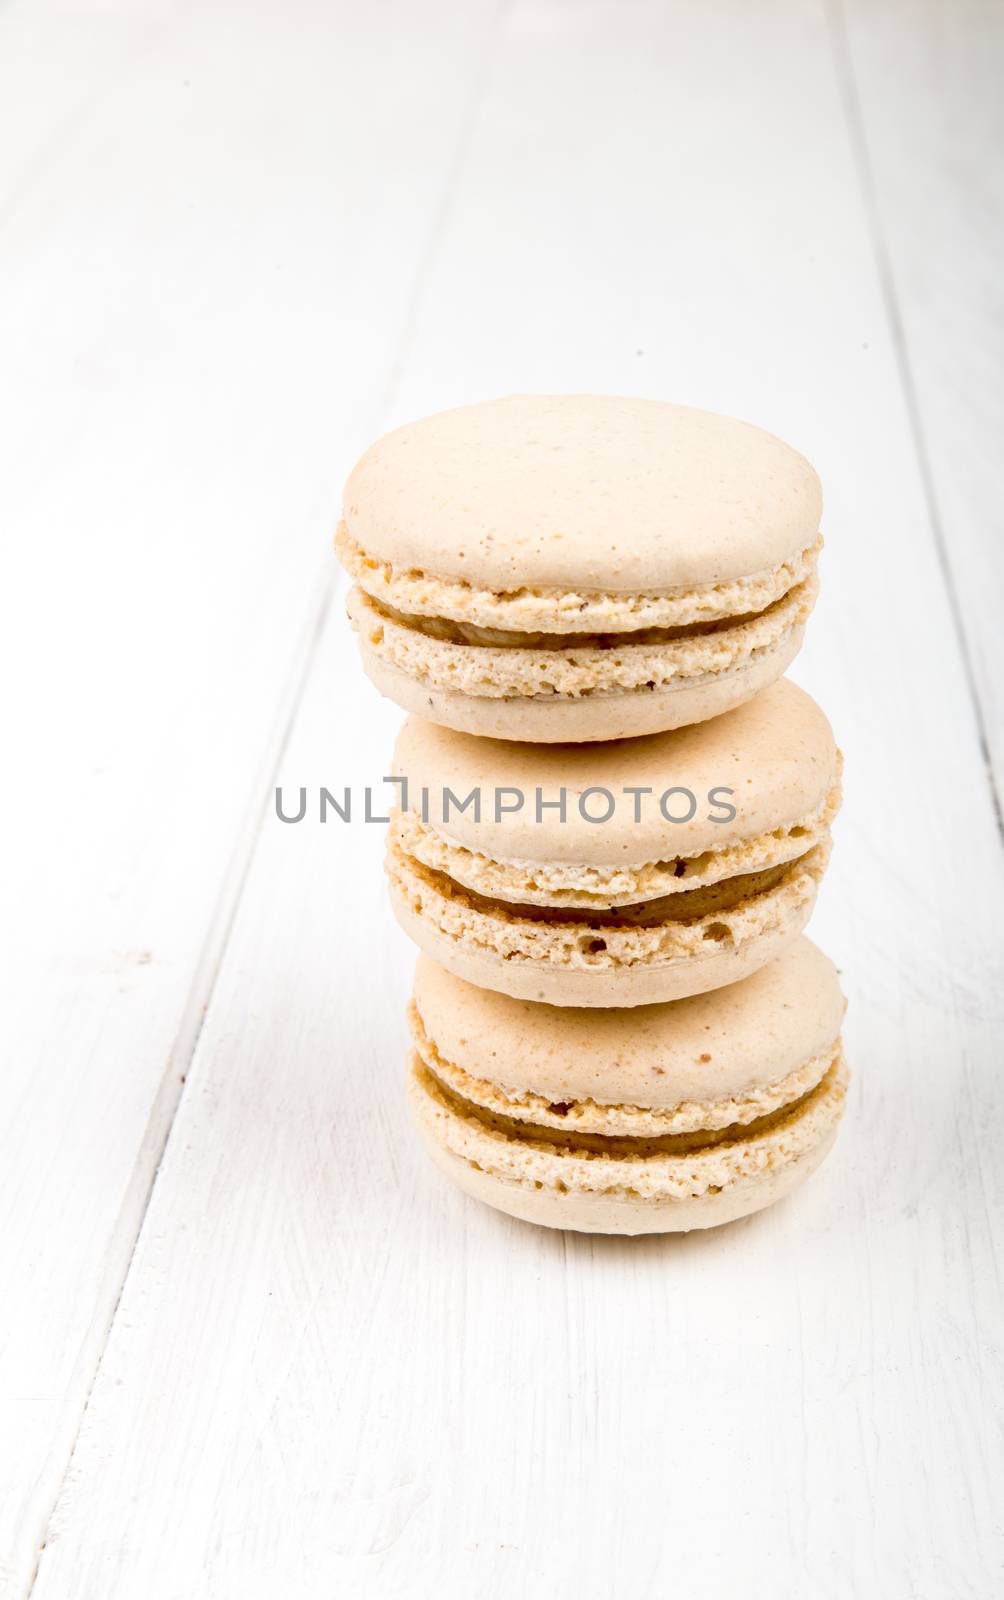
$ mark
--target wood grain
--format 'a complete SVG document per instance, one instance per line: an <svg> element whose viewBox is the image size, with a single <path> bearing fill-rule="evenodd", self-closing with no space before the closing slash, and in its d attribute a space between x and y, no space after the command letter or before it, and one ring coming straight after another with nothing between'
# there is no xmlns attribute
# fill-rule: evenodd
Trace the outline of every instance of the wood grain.
<svg viewBox="0 0 1004 1600"><path fill-rule="evenodd" d="M813 932L844 971L854 1084L848 1121L828 1166L790 1203L715 1235L631 1242L549 1235L481 1209L446 1188L413 1145L401 1093L405 1000L413 957L383 904L380 827L280 823L267 807L167 1146L38 1569L35 1600L212 1600L232 1596L575 1596L887 1596L926 1600L993 1594L1004 1553L999 1212L1002 1199L1004 866L943 559L922 464L829 12L800 0L679 6L527 1L504 12L469 105L468 142L454 152L389 381L387 421L506 389L591 389L673 396L754 418L804 449L821 469L827 499L823 596L796 673L829 710L847 759L847 800ZM339 605L326 620L277 775L287 787L374 783L385 770L397 717L364 683ZM289 437L304 427L302 494L327 512L331 459L316 443L317 391L290 391ZM380 296L360 280L342 386L361 380ZM372 191L395 169L389 152L353 147ZM257 484L239 424L222 458ZM392 234L398 194L370 236L372 255ZM109 1138L122 1114L119 1078L108 1080ZM245 636L269 629L267 581ZM85 1191L70 1175L58 1191L63 1211ZM267 803L264 783L247 779L245 804ZM981 648L988 609L972 610Z"/></svg>

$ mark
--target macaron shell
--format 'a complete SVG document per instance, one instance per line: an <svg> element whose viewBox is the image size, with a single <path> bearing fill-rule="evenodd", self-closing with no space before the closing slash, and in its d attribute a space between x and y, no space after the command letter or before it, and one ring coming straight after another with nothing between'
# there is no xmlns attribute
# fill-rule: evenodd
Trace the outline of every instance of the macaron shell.
<svg viewBox="0 0 1004 1600"><path fill-rule="evenodd" d="M765 1173L721 1193L695 1196L658 1205L624 1196L562 1193L551 1190L525 1189L469 1165L441 1146L429 1129L416 1119L423 1147L443 1174L471 1197L520 1221L562 1230L594 1234L638 1236L687 1232L724 1225L763 1210L790 1194L820 1166L836 1140L836 1126L808 1155L774 1173Z"/></svg>
<svg viewBox="0 0 1004 1600"><path fill-rule="evenodd" d="M538 1001L561 1007L631 1007L681 999L738 982L785 951L807 925L815 900L815 890L780 901L771 926L738 945L710 941L707 954L685 956L663 964L639 964L609 968L556 966L545 960L507 960L504 955L491 953L462 938L443 932L429 917L415 912L407 894L391 879L389 896L398 923L419 949L457 977L479 987L496 990L515 999Z"/></svg>
<svg viewBox="0 0 1004 1600"><path fill-rule="evenodd" d="M791 681L782 679L746 704L708 722L636 740L619 739L598 749L556 743L557 729L550 736L551 748L527 750L517 742L465 736L418 719L407 720L397 738L391 770L408 778L410 807L417 810L423 789L428 791L428 821L457 843L498 860L612 864L641 863L691 856L796 823L823 805L838 777L838 754L830 723L813 699ZM584 819L577 797L589 787L608 788L618 803L613 815L601 825ZM698 799L694 817L670 822L659 801L671 786L687 787ZM484 792L480 818L445 805L446 790L461 800L476 786ZM527 797L522 809L494 816L494 790L515 788ZM723 812L707 801L713 788L730 789L737 816L731 821L715 821ZM684 798L666 805L671 815L683 816L689 804ZM553 805L566 790L565 820ZM636 797L624 792L633 788L651 790ZM537 822L536 790L544 803Z"/></svg>
<svg viewBox="0 0 1004 1600"><path fill-rule="evenodd" d="M382 659L363 634L359 634L361 659L367 675L380 693L405 711L452 731L498 740L541 745L556 743L593 743L655 734L707 721L746 703L779 678L799 653L804 637L804 624L797 625L772 648L760 652L747 663L703 679L681 679L678 686L650 691L638 689L593 694L577 698L560 696L492 698L471 695L429 684Z"/></svg>
<svg viewBox="0 0 1004 1600"><path fill-rule="evenodd" d="M555 1102L589 1099L602 1103L667 1108L686 1102L711 1103L743 1095L784 1078L808 1060L831 1048L840 1031L845 1005L834 964L807 938L801 937L776 960L727 990L625 1011L565 1008L534 1004L471 985L422 955L415 970L414 999L425 1031L440 1056L474 1077L492 1080L514 1094L533 1093Z"/></svg>
<svg viewBox="0 0 1004 1600"><path fill-rule="evenodd" d="M745 422L659 401L588 395L556 396L512 396L448 411L401 427L375 443L358 462L345 487L344 517L350 535L367 553L396 564L505 591L536 585L624 592L686 587L747 576L780 564L814 541L819 527L822 500L817 476L807 461L783 442Z"/></svg>

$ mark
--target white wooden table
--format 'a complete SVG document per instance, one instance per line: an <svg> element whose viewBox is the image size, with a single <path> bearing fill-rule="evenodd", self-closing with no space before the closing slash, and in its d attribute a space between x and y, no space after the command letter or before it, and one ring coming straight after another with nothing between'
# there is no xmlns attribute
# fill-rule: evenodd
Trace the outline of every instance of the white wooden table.
<svg viewBox="0 0 1004 1600"><path fill-rule="evenodd" d="M1003 484L1004 9L976 0L509 0L256 0L8 0L0 12L0 508L6 745L0 1185L0 1595L21 1600L224 1600L416 1597L992 1597L1004 1583L1001 1212L1004 1195L1004 866L994 794L1004 789ZM398 716L364 683L343 616L329 545L343 477L359 448L386 426L444 405L513 390L600 390L681 399L751 418L793 441L820 467L827 499L824 593L795 675L825 704L847 755L847 800L813 932L844 970L854 1094L836 1154L798 1199L717 1235L631 1242L550 1235L482 1210L445 1188L412 1143L400 1091L411 954L383 903L380 827L278 823L273 786L365 784L384 771Z"/></svg>

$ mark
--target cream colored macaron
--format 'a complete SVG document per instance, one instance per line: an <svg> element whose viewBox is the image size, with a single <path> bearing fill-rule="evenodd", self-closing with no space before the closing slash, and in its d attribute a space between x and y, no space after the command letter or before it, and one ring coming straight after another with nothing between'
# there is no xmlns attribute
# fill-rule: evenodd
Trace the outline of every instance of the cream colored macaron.
<svg viewBox="0 0 1004 1600"><path fill-rule="evenodd" d="M336 548L355 582L348 604L367 671L379 689L405 709L453 729L503 739L537 742L602 740L662 731L710 718L745 701L782 674L798 650L815 595L821 500L817 475L802 456L774 437L743 422L659 401L580 396L516 396L441 413L392 432L367 450L348 479Z"/></svg>
<svg viewBox="0 0 1004 1600"><path fill-rule="evenodd" d="M415 1048L408 1075L411 1106L423 1140L437 1164L468 1193L522 1220L587 1232L641 1234L709 1227L753 1213L786 1194L816 1167L833 1143L847 1088L839 1038L844 1004L834 966L804 937L756 974L722 991L627 1012L562 1009L520 1001L467 984L423 956L418 966L410 1018Z"/></svg>
<svg viewBox="0 0 1004 1600"><path fill-rule="evenodd" d="M393 757L404 804L391 816L386 865L395 914L418 946L459 977L522 999L577 1006L631 1006L673 999L735 982L774 957L799 935L809 916L830 849L830 824L839 803L840 759L828 721L809 695L782 679L752 701L710 722L638 739L592 745L535 746L474 738L411 717L401 731Z"/></svg>

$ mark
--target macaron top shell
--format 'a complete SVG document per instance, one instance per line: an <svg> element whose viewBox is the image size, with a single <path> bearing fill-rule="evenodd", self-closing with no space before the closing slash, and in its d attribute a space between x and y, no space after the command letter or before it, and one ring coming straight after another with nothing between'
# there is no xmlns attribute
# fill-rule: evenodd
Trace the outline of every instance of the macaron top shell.
<svg viewBox="0 0 1004 1600"><path fill-rule="evenodd" d="M589 1097L598 1103L671 1108L685 1102L709 1103L724 1100L782 1080L810 1060L832 1050L839 1035L845 1004L834 965L804 936L776 960L728 988L667 1003L624 1009L580 1009L519 1000L466 983L424 956L419 959L413 999L425 1033L441 1057L474 1078L487 1078L515 1093L532 1093L557 1101Z"/></svg>
<svg viewBox="0 0 1004 1600"><path fill-rule="evenodd" d="M817 538L821 512L820 482L808 461L781 440L742 421L660 401L591 395L549 396L513 396L448 411L401 427L376 442L360 459L345 486L344 517L350 537L370 555L386 562L502 591L555 587L619 593L656 592L751 577L789 561Z"/></svg>
<svg viewBox="0 0 1004 1600"><path fill-rule="evenodd" d="M412 717L403 725L394 751L393 772L407 779L407 808L417 813L427 790L426 822L437 833L496 860L621 866L695 855L798 823L824 806L838 779L838 755L829 721L809 695L784 678L747 703L712 720L661 734L594 745L529 746L462 734ZM495 813L496 792L517 789L523 796L522 808ZM480 791L480 821L471 806L462 812L457 807L475 788ZM616 802L608 820L588 821L587 816L604 817L611 804L601 792L581 798L587 789L607 790ZM736 807L733 820L720 820L728 806ZM712 801L711 790L734 791ZM565 790L564 820L557 808ZM504 796L502 805L515 805L515 796ZM537 789L542 803L537 821Z"/></svg>

